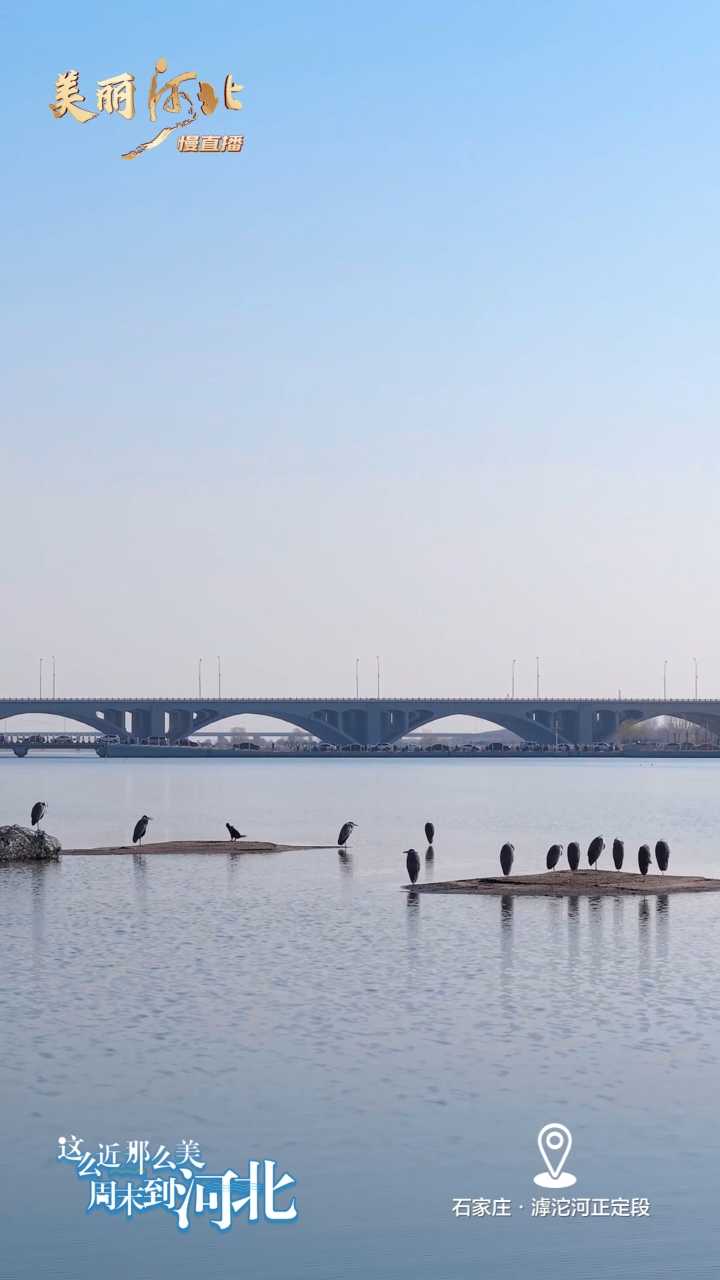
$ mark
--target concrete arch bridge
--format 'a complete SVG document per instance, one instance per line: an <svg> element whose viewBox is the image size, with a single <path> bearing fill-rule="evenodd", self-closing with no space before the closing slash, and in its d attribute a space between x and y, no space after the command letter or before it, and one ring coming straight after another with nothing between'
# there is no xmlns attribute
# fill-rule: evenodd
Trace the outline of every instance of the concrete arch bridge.
<svg viewBox="0 0 720 1280"><path fill-rule="evenodd" d="M230 717L242 715L268 716L291 724L334 746L391 745L410 732L450 716L472 716L512 731L525 741L547 746L557 743L588 745L610 739L624 723L638 723L660 716L671 716L697 725L714 735L720 735L720 700L689 699L546 699L404 698L400 699L264 698L20 698L0 699L0 721L22 715L55 716L78 722L119 740L166 738L172 743Z"/></svg>

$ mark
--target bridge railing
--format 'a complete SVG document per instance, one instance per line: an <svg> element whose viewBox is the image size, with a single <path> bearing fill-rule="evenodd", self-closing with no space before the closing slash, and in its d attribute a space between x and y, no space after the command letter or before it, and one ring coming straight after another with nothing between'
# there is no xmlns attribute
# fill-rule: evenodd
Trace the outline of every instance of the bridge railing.
<svg viewBox="0 0 720 1280"><path fill-rule="evenodd" d="M18 697L0 698L0 709L4 706L25 706L46 709L77 706L114 707L121 709L141 709L148 706L158 706L178 708L213 709L220 707L234 707L242 704L271 706L296 705L324 707L341 706L413 705L466 704L548 706L559 704L614 706L657 705L677 705L720 704L720 698L670 698L650 695L616 698L561 696L534 698L527 697L495 696L429 697L333 698L325 695L317 698L303 697L254 698L245 696L234 698L158 697L138 698L104 696L99 698L78 697L64 698L46 698Z"/></svg>

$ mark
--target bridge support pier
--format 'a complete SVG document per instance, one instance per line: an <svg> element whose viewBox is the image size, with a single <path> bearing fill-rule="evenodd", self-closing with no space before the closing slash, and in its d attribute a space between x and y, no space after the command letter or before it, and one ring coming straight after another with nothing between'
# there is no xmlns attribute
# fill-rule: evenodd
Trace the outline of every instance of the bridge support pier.
<svg viewBox="0 0 720 1280"><path fill-rule="evenodd" d="M363 745L367 743L367 732L366 713L364 709L355 707L341 711L341 731L346 734L348 738Z"/></svg>
<svg viewBox="0 0 720 1280"><path fill-rule="evenodd" d="M591 746L593 742L594 722L594 712L592 708L583 706L579 708L576 714L576 730L577 736L576 741L578 746Z"/></svg>
<svg viewBox="0 0 720 1280"><path fill-rule="evenodd" d="M383 741L384 731L384 722L386 718L382 714L378 708L371 707L367 709L366 732L365 745L370 746L378 745Z"/></svg>
<svg viewBox="0 0 720 1280"><path fill-rule="evenodd" d="M106 727L105 731L108 736L127 736L127 732L125 716L125 712L119 708L113 707L106 707L104 710L104 719Z"/></svg>
<svg viewBox="0 0 720 1280"><path fill-rule="evenodd" d="M192 711L181 709L176 709L169 712L169 736L171 741L175 741L180 738L186 737L191 733L193 725L193 715Z"/></svg>
<svg viewBox="0 0 720 1280"><path fill-rule="evenodd" d="M381 720L380 735L377 741L382 743L396 741L399 736L404 736L408 729L408 716L406 711L399 709L394 708L381 712Z"/></svg>
<svg viewBox="0 0 720 1280"><path fill-rule="evenodd" d="M596 736L598 741L606 742L610 739L614 737L618 730L619 724L619 715L615 710L607 709L601 709L597 714L597 729Z"/></svg>
<svg viewBox="0 0 720 1280"><path fill-rule="evenodd" d="M152 708L133 710L131 714L133 736L138 738L161 737L166 735L165 722L165 709Z"/></svg>

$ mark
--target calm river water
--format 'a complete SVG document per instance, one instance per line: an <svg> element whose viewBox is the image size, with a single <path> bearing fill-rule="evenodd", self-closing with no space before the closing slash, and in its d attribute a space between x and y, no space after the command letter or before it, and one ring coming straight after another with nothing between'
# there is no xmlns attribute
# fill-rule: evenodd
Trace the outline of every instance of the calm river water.
<svg viewBox="0 0 720 1280"><path fill-rule="evenodd" d="M570 900L407 896L402 851L412 844L423 854L422 874L443 878L495 871L500 843L514 841L517 871L541 869L550 842L622 836L633 858L641 841L670 840L673 870L720 875L720 761L125 761L39 756L0 758L0 822L25 821L35 798L50 803L44 826L69 847L124 842L140 813L154 814L153 839L222 837L227 819L255 838L328 844L346 818L359 824L346 862L333 849L266 856L67 858L55 866L0 868L0 906L3 976L0 992L2 1130L0 1164L3 1274L22 1280L261 1277L265 1280L449 1280L528 1276L550 1280L716 1276L718 1264L720 1002L718 998L720 895ZM56 1158L58 1135L83 1136L87 1147L145 1137L156 1146L196 1138L212 1173L246 1170L248 1158L271 1158L295 1176L299 1218L295 1224L236 1223L223 1234L198 1217L185 1234L160 1210L124 1220L99 1211L85 1214L89 1185ZM532 1217L533 1176L542 1171L536 1133L549 1120L572 1129L573 1197L649 1199L651 1217ZM511 1200L512 1216L454 1218L455 1197ZM423 822L436 823L435 862L424 863Z"/></svg>

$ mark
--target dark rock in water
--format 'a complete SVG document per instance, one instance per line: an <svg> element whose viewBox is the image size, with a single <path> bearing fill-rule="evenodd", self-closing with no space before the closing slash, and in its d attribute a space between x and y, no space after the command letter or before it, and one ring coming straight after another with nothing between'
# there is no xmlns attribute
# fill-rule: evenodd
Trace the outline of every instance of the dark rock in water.
<svg viewBox="0 0 720 1280"><path fill-rule="evenodd" d="M25 862L55 860L59 858L61 850L60 842L54 837L42 831L36 831L17 825L0 826L0 862Z"/></svg>

